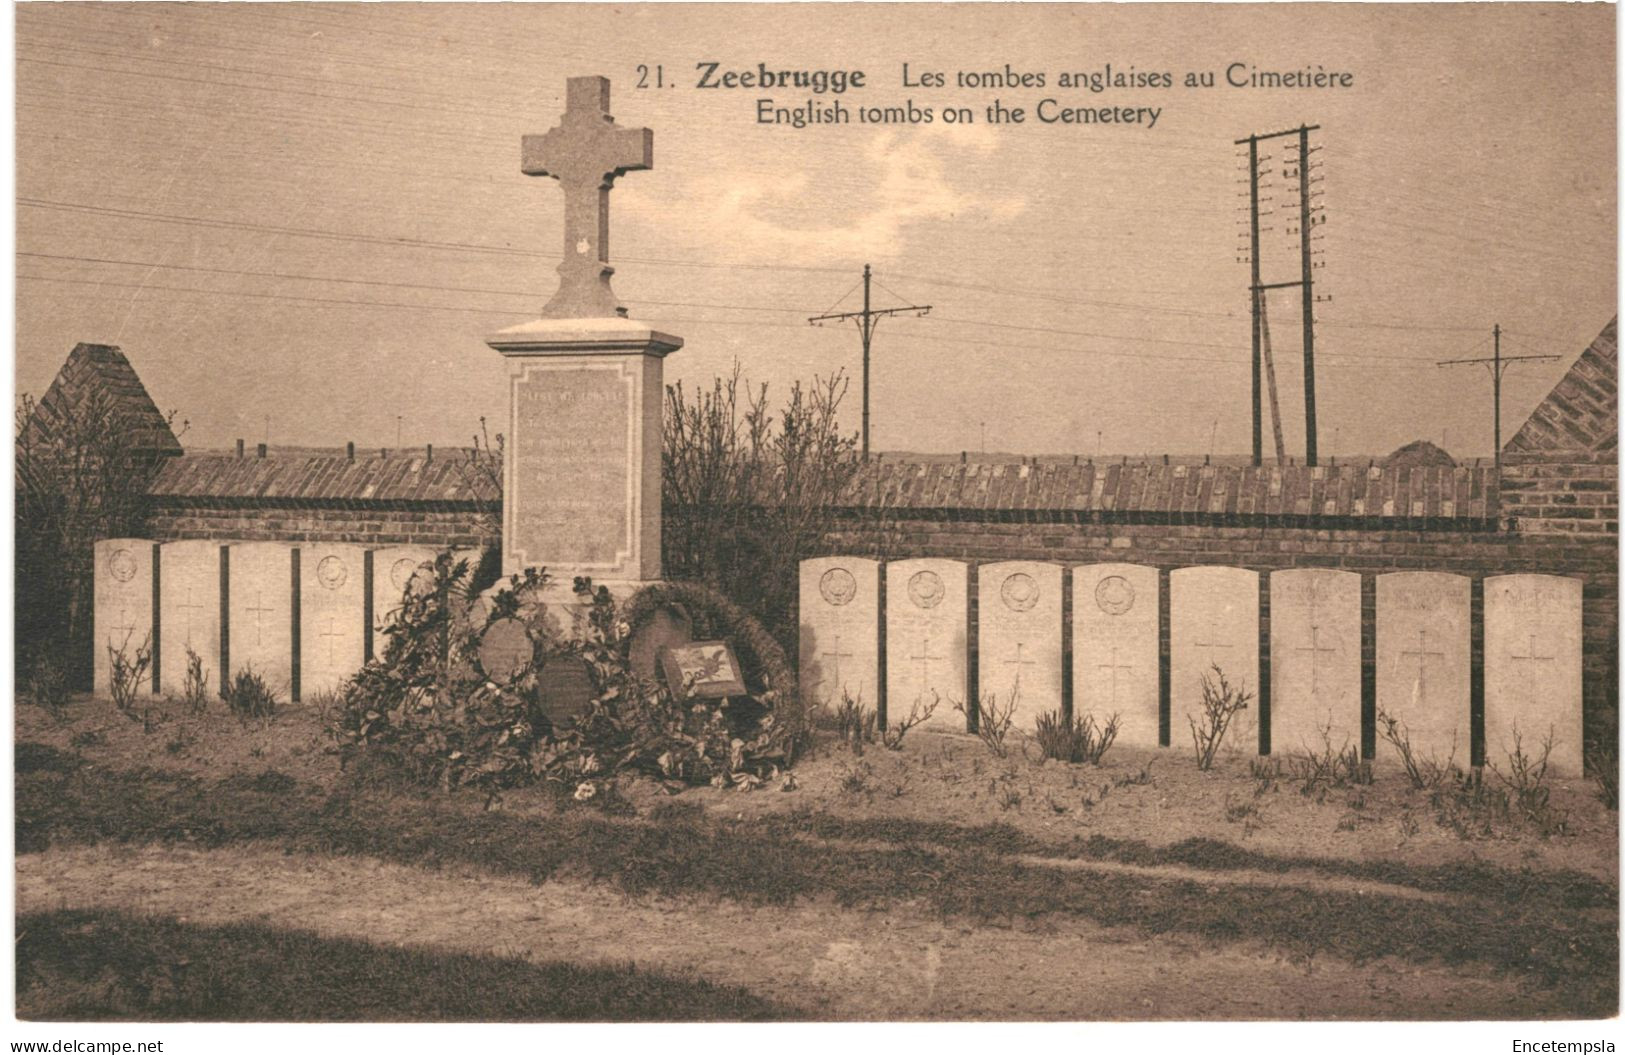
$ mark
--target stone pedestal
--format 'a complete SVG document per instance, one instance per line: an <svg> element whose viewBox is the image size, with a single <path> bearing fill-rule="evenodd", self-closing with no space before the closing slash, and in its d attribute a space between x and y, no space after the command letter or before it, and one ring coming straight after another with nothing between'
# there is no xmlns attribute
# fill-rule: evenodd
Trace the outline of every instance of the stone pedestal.
<svg viewBox="0 0 1625 1055"><path fill-rule="evenodd" d="M510 411L505 450L503 505L503 577L531 567L546 568L552 582L544 597L550 606L561 605L564 625L576 624L581 610L571 587L576 576L589 576L620 600L661 577L661 519L663 358L681 347L682 340L623 317L578 319L544 319L505 329L486 341L508 360Z"/></svg>

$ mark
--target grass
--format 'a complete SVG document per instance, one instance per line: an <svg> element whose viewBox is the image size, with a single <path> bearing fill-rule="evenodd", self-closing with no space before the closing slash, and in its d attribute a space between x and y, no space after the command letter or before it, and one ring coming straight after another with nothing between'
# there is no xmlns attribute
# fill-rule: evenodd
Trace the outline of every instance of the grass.
<svg viewBox="0 0 1625 1055"><path fill-rule="evenodd" d="M87 1021L534 1022L783 1020L800 1016L741 989L624 966L593 966L377 946L361 941L249 924L205 926L164 918L95 910L63 910L19 916L16 930L17 1012L19 1019Z"/></svg>
<svg viewBox="0 0 1625 1055"><path fill-rule="evenodd" d="M458 864L541 882L555 875L612 884L628 894L703 895L757 904L782 904L827 897L844 906L887 907L912 900L945 917L987 922L1060 915L1150 934L1183 934L1218 942L1253 942L1294 955L1330 955L1358 962L1388 956L1415 963L1477 964L1558 988L1576 1014L1605 1014L1617 1001L1617 889L1580 873L1516 871L1477 863L1421 867L1393 862L1271 856L1205 838L1163 847L1097 836L1048 841L1002 825L967 826L886 818L859 820L802 812L748 819L708 819L694 811L664 810L649 818L617 819L578 810L550 817L482 811L475 800L457 796L419 799L329 791L274 772L209 782L151 769L124 771L69 766L54 758L17 784L17 850L30 853L55 843L118 842L218 846L253 842L313 854L368 855L416 866ZM1325 889L1236 885L1218 899L1197 879L1059 868L1068 858L1206 870L1308 871L1386 882L1446 895L1443 901ZM1032 856L1056 858L1056 867L1031 861Z"/></svg>

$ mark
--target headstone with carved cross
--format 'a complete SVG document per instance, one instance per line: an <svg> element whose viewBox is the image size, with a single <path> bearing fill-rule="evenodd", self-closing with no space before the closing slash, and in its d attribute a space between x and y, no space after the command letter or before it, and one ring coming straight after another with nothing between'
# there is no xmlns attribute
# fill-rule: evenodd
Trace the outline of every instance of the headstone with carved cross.
<svg viewBox="0 0 1625 1055"><path fill-rule="evenodd" d="M878 563L871 559L842 557L824 557L802 561L799 572L799 677L803 702L838 707L847 695L873 709L878 696Z"/></svg>
<svg viewBox="0 0 1625 1055"><path fill-rule="evenodd" d="M1470 765L1470 590L1470 581L1466 576L1429 572L1397 572L1376 576L1376 701L1379 717L1376 758L1390 766L1398 761L1398 748L1383 736L1382 714L1399 721L1396 732L1407 742L1417 763L1447 769L1452 763L1464 770Z"/></svg>
<svg viewBox="0 0 1625 1055"><path fill-rule="evenodd" d="M1357 573L1323 569L1289 569L1270 574L1271 754L1284 756L1309 750L1319 753L1328 747L1339 752L1351 745L1357 752L1361 745L1361 579Z"/></svg>
<svg viewBox="0 0 1625 1055"><path fill-rule="evenodd" d="M561 284L537 320L492 334L487 343L508 359L510 411L503 471L503 575L545 565L553 578L552 601L573 615L562 622L566 630L579 630L581 610L570 588L575 577L589 576L619 597L660 578L662 359L682 346L682 340L628 319L609 286L609 191L618 175L652 166L652 132L617 127L609 113L609 83L603 77L577 77L567 81L564 113L557 127L542 135L523 137L521 169L525 174L558 179L564 193L563 259L558 269Z"/></svg>
<svg viewBox="0 0 1625 1055"><path fill-rule="evenodd" d="M1104 723L1114 714L1119 717L1118 743L1150 749L1159 745L1160 672L1159 653L1159 582L1156 568L1124 563L1103 563L1072 568L1073 586L1073 712L1078 716L1092 713L1098 723ZM1185 730L1171 729L1174 736Z"/></svg>
<svg viewBox="0 0 1625 1055"><path fill-rule="evenodd" d="M1062 577L1059 565L1025 561L983 563L978 569L978 697L983 705L1012 713L1013 727L1031 733L1040 714L1060 710L1062 705Z"/></svg>
<svg viewBox="0 0 1625 1055"><path fill-rule="evenodd" d="M365 636L365 610L364 549L357 545L324 543L301 546L300 568L301 583L300 686L302 701L335 689L360 669L364 660Z"/></svg>
<svg viewBox="0 0 1625 1055"><path fill-rule="evenodd" d="M1519 750L1532 762L1538 762L1550 741L1549 765L1554 774L1579 776L1583 763L1582 680L1582 582L1577 578L1543 575L1512 575L1487 578L1484 583L1485 720L1485 760L1508 772L1512 755Z"/></svg>
<svg viewBox="0 0 1625 1055"><path fill-rule="evenodd" d="M1170 687L1171 737L1188 744L1190 719L1203 720L1203 678L1214 680L1213 667L1218 666L1233 690L1252 694L1246 709L1234 716L1220 750L1253 755L1258 750L1259 623L1258 574L1250 570L1219 566L1177 568L1170 573Z"/></svg>
<svg viewBox="0 0 1625 1055"><path fill-rule="evenodd" d="M159 547L161 589L159 603L162 637L160 682L163 693L180 696L185 692L189 651L199 659L203 685L212 698L220 683L220 628L221 606L220 577L220 543L214 540L191 539L166 542Z"/></svg>
<svg viewBox="0 0 1625 1055"><path fill-rule="evenodd" d="M144 649L150 657L154 642L154 617L153 543L149 540L120 538L99 541L94 548L93 632L95 692L105 697L109 691L112 657L109 648L124 655L126 662L134 664ZM151 694L153 671L149 661L137 690L142 694Z"/></svg>
<svg viewBox="0 0 1625 1055"><path fill-rule="evenodd" d="M922 713L934 706L925 726L965 732L968 719L954 705L967 703L968 574L963 562L941 559L917 559L889 562L886 566L886 708L889 723L904 722L915 707Z"/></svg>
<svg viewBox="0 0 1625 1055"><path fill-rule="evenodd" d="M227 676L233 680L245 669L259 674L280 703L291 701L293 645L292 620L293 574L292 545L275 542L243 542L230 544L227 555L228 575Z"/></svg>

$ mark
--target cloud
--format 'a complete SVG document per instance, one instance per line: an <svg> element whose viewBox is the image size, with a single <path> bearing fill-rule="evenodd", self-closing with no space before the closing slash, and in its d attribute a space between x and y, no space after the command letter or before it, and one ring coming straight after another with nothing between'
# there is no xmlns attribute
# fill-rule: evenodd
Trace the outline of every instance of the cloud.
<svg viewBox="0 0 1625 1055"><path fill-rule="evenodd" d="M729 249L747 248L752 255L793 256L806 261L844 262L856 257L890 257L902 255L910 227L937 222L980 222L1009 219L1023 210L1022 201L984 194L962 175L955 179L959 155L983 155L994 149L995 138L982 129L932 128L877 132L854 154L844 153L779 155L770 160L780 168L769 173L739 163L688 181L682 193L684 213L693 229L707 232L707 242L725 241ZM660 203L651 200L626 203L637 212L659 208ZM669 203L659 211L670 217Z"/></svg>

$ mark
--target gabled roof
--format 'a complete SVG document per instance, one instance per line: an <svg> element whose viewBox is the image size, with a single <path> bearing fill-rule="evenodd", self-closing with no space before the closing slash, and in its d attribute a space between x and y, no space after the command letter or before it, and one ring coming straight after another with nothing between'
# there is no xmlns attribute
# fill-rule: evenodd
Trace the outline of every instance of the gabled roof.
<svg viewBox="0 0 1625 1055"><path fill-rule="evenodd" d="M1618 429L1617 387L1618 361L1617 315L1580 356L1504 448L1507 453L1577 453L1612 456L1617 449Z"/></svg>
<svg viewBox="0 0 1625 1055"><path fill-rule="evenodd" d="M135 452L174 455L182 454L182 447L165 418L159 411L125 355L115 346L81 343L75 346L45 395L39 402L28 427L47 441L55 435L58 422L97 391L106 393L114 407L127 416L132 432L130 447Z"/></svg>

